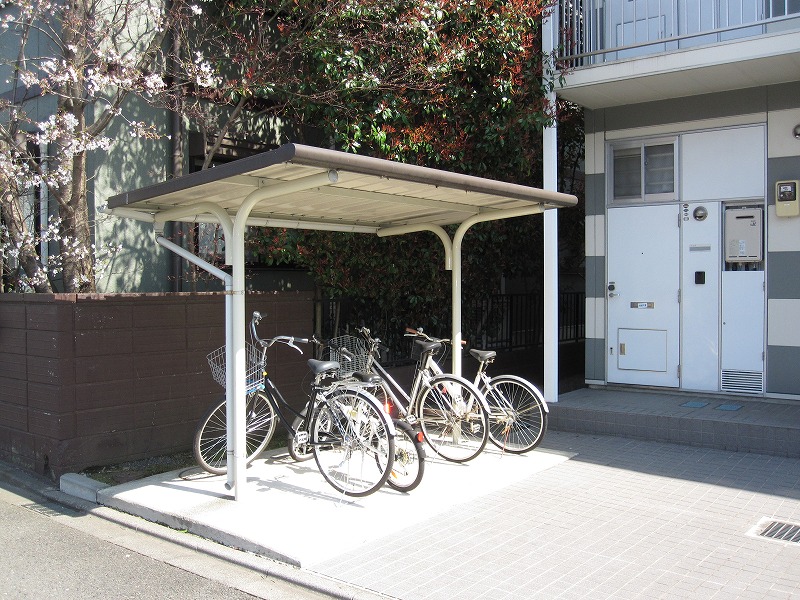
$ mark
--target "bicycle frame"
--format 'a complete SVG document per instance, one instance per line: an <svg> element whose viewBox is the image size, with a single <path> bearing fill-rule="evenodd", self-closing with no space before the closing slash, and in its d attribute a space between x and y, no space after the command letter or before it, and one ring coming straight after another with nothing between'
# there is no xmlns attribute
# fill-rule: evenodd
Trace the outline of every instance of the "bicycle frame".
<svg viewBox="0 0 800 600"><path fill-rule="evenodd" d="M433 357L433 352L426 352L423 364L418 368L409 394L403 388L386 370L375 358L375 342L368 333L361 331L362 334L370 345L369 352L369 370L373 371L381 377L385 383L390 384L384 386L392 401L407 422L413 424L413 419L414 404L420 396L425 386L429 385L432 380L438 376L445 375L442 369ZM478 396L479 400L488 412L489 408L484 398ZM466 410L471 410L472 406L468 406ZM402 403L398 395L402 398Z"/></svg>

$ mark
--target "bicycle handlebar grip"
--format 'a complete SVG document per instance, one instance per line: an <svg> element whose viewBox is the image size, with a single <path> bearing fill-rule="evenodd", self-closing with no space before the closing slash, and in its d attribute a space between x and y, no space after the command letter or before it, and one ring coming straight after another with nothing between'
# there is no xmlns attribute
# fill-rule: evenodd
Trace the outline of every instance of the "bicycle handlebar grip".
<svg viewBox="0 0 800 600"><path fill-rule="evenodd" d="M294 338L294 341L301 343L309 343L310 340L307 338Z"/></svg>

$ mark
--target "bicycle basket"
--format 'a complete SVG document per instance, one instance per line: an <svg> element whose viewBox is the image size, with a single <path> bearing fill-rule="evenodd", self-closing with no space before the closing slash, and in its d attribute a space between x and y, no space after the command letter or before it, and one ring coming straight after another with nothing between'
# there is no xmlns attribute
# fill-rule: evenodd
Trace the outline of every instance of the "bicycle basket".
<svg viewBox="0 0 800 600"><path fill-rule="evenodd" d="M246 343L246 390L248 394L261 387L264 367L264 355L262 350L250 343ZM207 359L212 372L212 376L217 383L224 388L226 385L226 346L223 345L207 355Z"/></svg>
<svg viewBox="0 0 800 600"><path fill-rule="evenodd" d="M368 367L368 354L363 340L357 337L348 335L333 338L328 342L329 352L329 360L339 362L340 366L338 374L340 378L344 378L349 377L352 373L360 371L367 371ZM354 356L343 355L339 350L343 348Z"/></svg>

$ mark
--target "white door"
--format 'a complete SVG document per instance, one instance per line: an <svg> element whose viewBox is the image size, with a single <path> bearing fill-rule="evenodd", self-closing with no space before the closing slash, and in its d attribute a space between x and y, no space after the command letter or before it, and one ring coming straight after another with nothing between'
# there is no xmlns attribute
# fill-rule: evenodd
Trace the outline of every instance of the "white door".
<svg viewBox="0 0 800 600"><path fill-rule="evenodd" d="M607 378L610 383L621 383L667 387L679 387L679 337L680 237L678 204L660 205L608 209L607 283L608 331Z"/></svg>

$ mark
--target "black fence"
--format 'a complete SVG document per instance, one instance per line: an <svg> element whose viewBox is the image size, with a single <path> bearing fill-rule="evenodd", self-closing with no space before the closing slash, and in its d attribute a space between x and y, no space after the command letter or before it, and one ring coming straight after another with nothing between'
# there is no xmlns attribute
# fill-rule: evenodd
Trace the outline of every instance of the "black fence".
<svg viewBox="0 0 800 600"><path fill-rule="evenodd" d="M462 326L463 336L470 346L503 351L519 350L538 347L543 344L544 334L543 299L540 293L525 294L497 294L465 303L462 309ZM367 326L387 347L386 361L396 363L408 358L410 349L410 341L404 337L402 326L388 316L372 308L372 302L346 299L317 300L315 312L315 327L318 334L325 338L351 333L359 326ZM585 339L585 292L559 292L559 342L579 341ZM449 306L438 318L439 323L450 324Z"/></svg>

